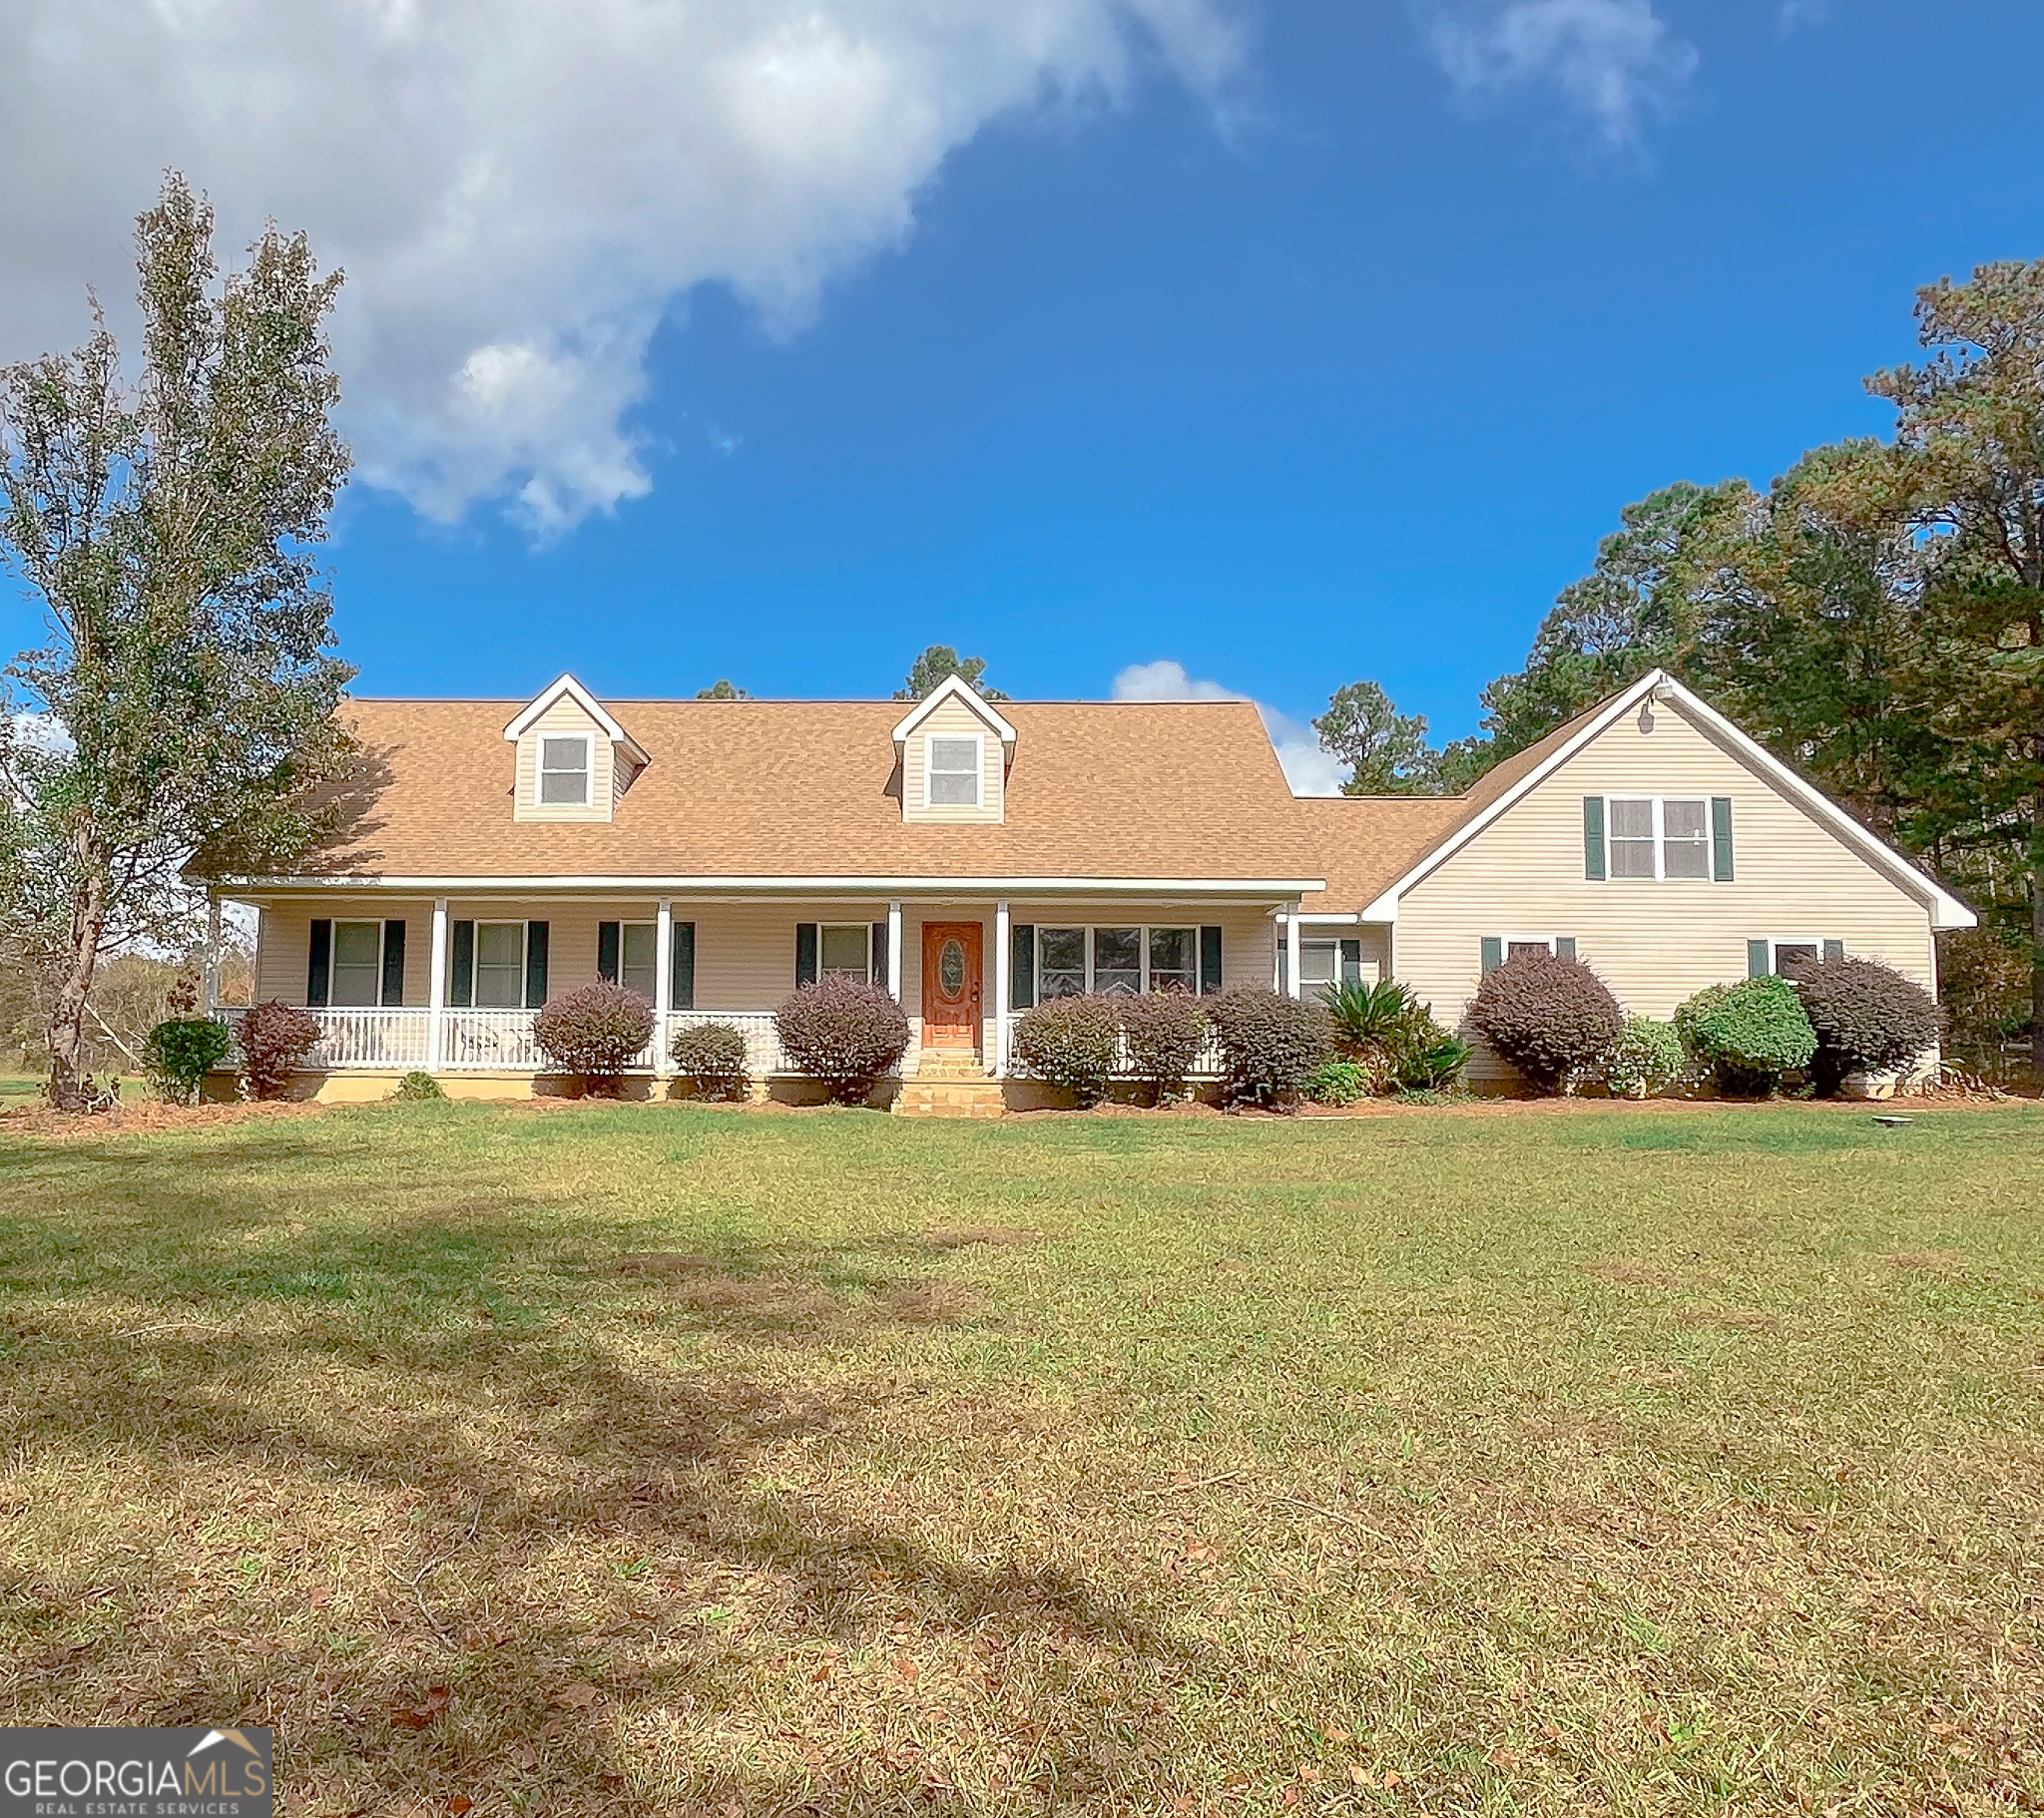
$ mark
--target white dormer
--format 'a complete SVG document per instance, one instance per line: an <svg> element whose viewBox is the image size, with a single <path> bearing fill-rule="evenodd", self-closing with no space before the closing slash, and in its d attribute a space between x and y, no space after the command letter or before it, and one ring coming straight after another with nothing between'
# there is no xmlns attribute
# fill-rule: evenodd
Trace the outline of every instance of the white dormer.
<svg viewBox="0 0 2044 1818"><path fill-rule="evenodd" d="M516 746L514 819L530 821L609 821L617 802L648 759L647 754L592 694L570 675L563 675L526 705L504 728L504 737Z"/></svg>
<svg viewBox="0 0 2044 1818"><path fill-rule="evenodd" d="M902 815L907 821L999 823L1004 819L1005 779L1018 741L1015 728L966 682L953 675L913 707L892 730L902 781Z"/></svg>

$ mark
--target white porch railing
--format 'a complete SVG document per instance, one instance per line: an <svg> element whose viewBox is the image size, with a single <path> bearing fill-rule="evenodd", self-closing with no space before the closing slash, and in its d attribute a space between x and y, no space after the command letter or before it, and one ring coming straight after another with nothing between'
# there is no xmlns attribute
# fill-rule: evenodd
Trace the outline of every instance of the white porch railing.
<svg viewBox="0 0 2044 1818"><path fill-rule="evenodd" d="M790 1072L778 1043L773 1013L769 1011L740 1012L692 1010L670 1012L667 1021L670 1040L675 1031L690 1025L721 1024L738 1028L745 1037L748 1074L756 1079Z"/></svg>
<svg viewBox="0 0 2044 1818"><path fill-rule="evenodd" d="M1219 1079L1225 1072L1225 1065L1218 1040L1210 1033L1203 1044L1189 1074L1192 1079ZM1013 1077L1027 1077L1026 1070L1015 1057L1015 1029L1024 1013L1010 1012L1002 1015L1003 1035L1001 1050L1009 1058L1008 1073ZM1116 1071L1119 1076L1127 1077L1133 1074L1124 1039L1119 1045L1120 1052Z"/></svg>

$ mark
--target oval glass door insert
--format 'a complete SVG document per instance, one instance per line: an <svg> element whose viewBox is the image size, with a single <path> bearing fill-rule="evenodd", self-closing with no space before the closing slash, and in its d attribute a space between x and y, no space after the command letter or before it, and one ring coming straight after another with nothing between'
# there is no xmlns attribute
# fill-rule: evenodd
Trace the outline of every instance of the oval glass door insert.
<svg viewBox="0 0 2044 1818"><path fill-rule="evenodd" d="M938 973L941 990L947 998L956 998L962 995L965 982L965 960L962 944L954 938L946 941L939 955Z"/></svg>

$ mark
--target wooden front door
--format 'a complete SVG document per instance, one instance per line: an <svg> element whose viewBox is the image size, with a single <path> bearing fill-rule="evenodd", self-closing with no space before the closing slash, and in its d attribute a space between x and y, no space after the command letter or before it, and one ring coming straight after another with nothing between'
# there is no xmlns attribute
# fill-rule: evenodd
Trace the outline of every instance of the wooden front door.
<svg viewBox="0 0 2044 1818"><path fill-rule="evenodd" d="M931 1048L972 1048L978 1046L982 1008L982 925L977 923L926 923L923 928L922 1044Z"/></svg>

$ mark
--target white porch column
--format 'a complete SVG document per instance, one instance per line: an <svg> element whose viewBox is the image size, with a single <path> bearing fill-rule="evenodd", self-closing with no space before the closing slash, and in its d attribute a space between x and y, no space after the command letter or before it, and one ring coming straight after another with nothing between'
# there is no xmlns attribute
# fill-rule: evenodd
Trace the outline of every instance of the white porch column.
<svg viewBox="0 0 2044 1818"><path fill-rule="evenodd" d="M1286 943L1286 982L1288 995L1294 999L1302 998L1299 907L1296 902L1287 906L1285 935Z"/></svg>
<svg viewBox="0 0 2044 1818"><path fill-rule="evenodd" d="M208 918L204 978L205 1012L210 1018L218 1008L219 998L223 912L221 900L217 892L208 891Z"/></svg>
<svg viewBox="0 0 2044 1818"><path fill-rule="evenodd" d="M427 1072L437 1074L443 1069L445 1055L445 1034L444 1025L448 952L448 902L444 897L434 900L431 925L429 985L428 989Z"/></svg>
<svg viewBox="0 0 2044 1818"><path fill-rule="evenodd" d="M994 993L995 1047L993 1073L998 1077L1006 1077L1009 1024L1011 945L1009 901L1001 900L996 903L995 934L995 989Z"/></svg>
<svg viewBox="0 0 2044 1818"><path fill-rule="evenodd" d="M661 898L658 904L656 928L655 1020L654 1037L654 1070L657 1077L666 1078L672 1069L669 1054L670 1030L670 1009L673 999L673 903L671 898Z"/></svg>
<svg viewBox="0 0 2044 1818"><path fill-rule="evenodd" d="M887 990L898 1004L901 1000L902 978L902 903L898 900L891 900L888 905L887 922L888 938Z"/></svg>

